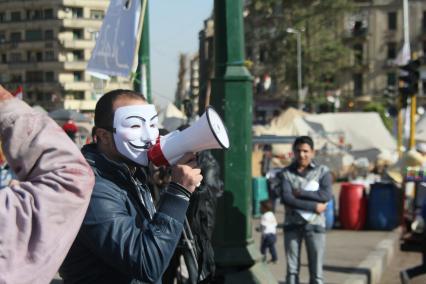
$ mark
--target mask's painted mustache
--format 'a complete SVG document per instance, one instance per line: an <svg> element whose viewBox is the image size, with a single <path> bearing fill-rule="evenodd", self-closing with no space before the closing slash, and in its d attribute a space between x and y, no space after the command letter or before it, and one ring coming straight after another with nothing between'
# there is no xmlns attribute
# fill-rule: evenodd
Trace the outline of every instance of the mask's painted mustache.
<svg viewBox="0 0 426 284"><path fill-rule="evenodd" d="M128 144L137 149L144 149L146 150L152 147L152 143L151 142L147 142L146 144L142 146L138 146L131 143L132 142L127 142L130 143Z"/></svg>

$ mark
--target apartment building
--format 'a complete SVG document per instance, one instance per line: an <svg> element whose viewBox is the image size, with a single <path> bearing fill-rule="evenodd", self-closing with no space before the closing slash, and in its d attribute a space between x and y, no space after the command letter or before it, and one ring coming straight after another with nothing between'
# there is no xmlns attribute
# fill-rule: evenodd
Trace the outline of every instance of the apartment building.
<svg viewBox="0 0 426 284"><path fill-rule="evenodd" d="M402 5L403 1L387 0L358 0L354 1L358 9L353 14L347 15L345 23L345 36L348 43L354 51L352 61L354 68L349 76L352 76L345 87L346 92L353 95L355 98L365 96L373 98L382 96L390 91L396 90L398 81L398 67L396 63L396 59L403 45L404 39L403 10ZM411 51L413 58L419 58L426 54L426 1L418 0L409 0L409 28ZM420 88L419 96L422 104L426 103L425 98L424 88ZM421 81L421 87L425 86L426 81Z"/></svg>
<svg viewBox="0 0 426 284"><path fill-rule="evenodd" d="M92 51L95 45L95 41L110 0L0 0L0 84L4 85L11 90L22 84L24 91L24 100L31 104L38 104L49 110L60 108L73 109L85 112L93 112L97 100L102 93L117 88L132 88L129 80L121 78L112 78L107 82L93 78L85 70Z"/></svg>

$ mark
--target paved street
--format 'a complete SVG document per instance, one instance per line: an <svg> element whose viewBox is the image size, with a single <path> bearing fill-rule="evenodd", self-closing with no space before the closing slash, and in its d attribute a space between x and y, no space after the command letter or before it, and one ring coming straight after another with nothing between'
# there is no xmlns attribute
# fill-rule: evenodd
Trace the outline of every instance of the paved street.
<svg viewBox="0 0 426 284"><path fill-rule="evenodd" d="M383 277L380 284L400 284L399 275L399 270L403 269L418 265L421 261L421 253L416 253L396 251L394 258L390 264L384 272ZM426 275L424 275L414 279L409 283L416 284L422 284L426 283Z"/></svg>
<svg viewBox="0 0 426 284"><path fill-rule="evenodd" d="M399 234L398 231L360 231L338 230L330 230L327 234L327 247L325 259L325 279L326 283L334 283L338 284L357 279L361 283L368 283L369 279L373 283L378 283L377 272L372 267L380 266L382 261L386 262L386 257L381 254L385 249L381 247L384 241L390 243L395 244ZM279 260L277 264L268 264L269 267L276 280L281 284L285 283L285 262L283 240L283 231L280 229L278 233L277 248ZM301 275L301 283L308 283L309 279L305 249L303 248ZM283 207L279 206L277 210L276 216L279 223L283 222ZM257 244L260 242L260 233L254 231L253 235ZM253 219L253 228L259 225L259 219ZM389 245L386 250L388 254L394 249L390 249ZM380 255L380 258L375 256ZM384 284L388 282L381 282Z"/></svg>

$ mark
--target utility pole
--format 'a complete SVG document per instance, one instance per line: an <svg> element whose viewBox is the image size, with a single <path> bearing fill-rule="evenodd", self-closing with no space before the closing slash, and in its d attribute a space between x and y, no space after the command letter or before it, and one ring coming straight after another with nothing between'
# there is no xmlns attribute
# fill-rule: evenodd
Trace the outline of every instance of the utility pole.
<svg viewBox="0 0 426 284"><path fill-rule="evenodd" d="M296 34L297 46L297 74L298 94L298 109L302 109L302 58L301 53L302 55L301 36L301 32L304 30L299 30L292 28L287 28L285 32L290 33Z"/></svg>
<svg viewBox="0 0 426 284"><path fill-rule="evenodd" d="M403 29L404 41L402 49L398 59L399 60L398 65L406 65L411 58L410 42L409 35L409 17L408 4L408 0L403 0ZM398 97L398 101L397 106L398 104L397 127L397 148L400 158L402 154L403 144L403 115L402 117L403 100L401 92L400 92Z"/></svg>
<svg viewBox="0 0 426 284"><path fill-rule="evenodd" d="M252 78L244 64L244 44L243 9L242 0L214 0L214 13L215 71L212 82L211 103L222 117L229 133L230 145L229 150L216 152L224 183L224 195L218 200L217 217L214 235L215 256L217 267L217 274L225 276L225 283L277 283L267 268L261 261L261 256L252 236L251 219L252 180L251 173L252 125Z"/></svg>
<svg viewBox="0 0 426 284"><path fill-rule="evenodd" d="M143 19L143 25L141 33L140 42L138 53L138 65L136 73L136 77L134 81L134 89L138 91L144 95L149 103L152 103L151 89L150 58L150 46L149 23L149 11L148 0L142 0L142 7L144 7L143 1L145 1L145 8L142 8L142 12L144 12Z"/></svg>

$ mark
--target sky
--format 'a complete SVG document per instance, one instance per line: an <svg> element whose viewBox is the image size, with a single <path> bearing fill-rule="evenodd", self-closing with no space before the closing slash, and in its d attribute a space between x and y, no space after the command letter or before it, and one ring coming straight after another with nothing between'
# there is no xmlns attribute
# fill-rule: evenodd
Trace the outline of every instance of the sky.
<svg viewBox="0 0 426 284"><path fill-rule="evenodd" d="M213 0L153 0L149 2L150 38L151 86L153 102L163 107L174 100L175 89L176 91L179 57L179 53L188 53L192 55L198 51L199 43L198 36L199 32L204 26L204 20L211 15L213 7Z"/></svg>

